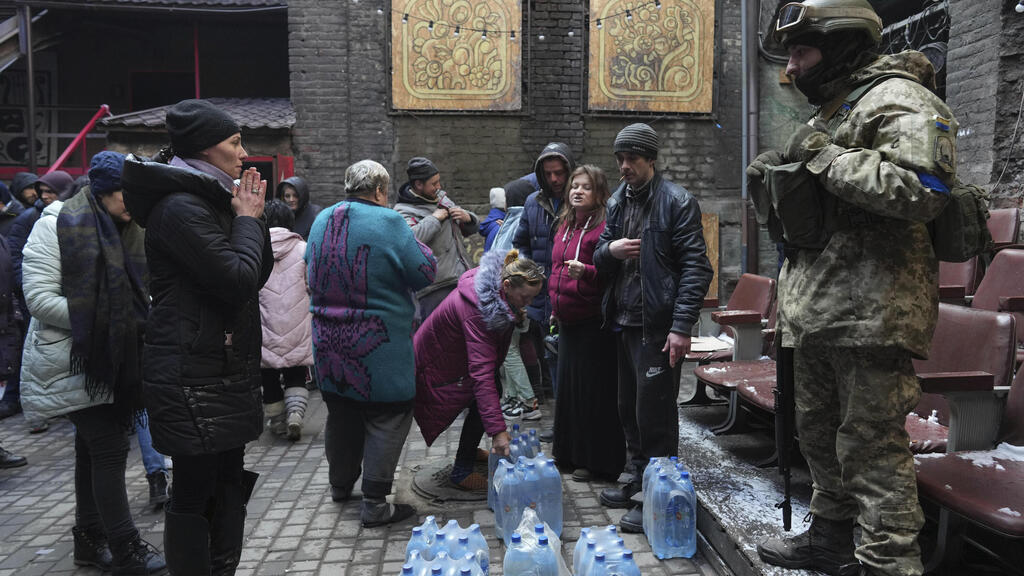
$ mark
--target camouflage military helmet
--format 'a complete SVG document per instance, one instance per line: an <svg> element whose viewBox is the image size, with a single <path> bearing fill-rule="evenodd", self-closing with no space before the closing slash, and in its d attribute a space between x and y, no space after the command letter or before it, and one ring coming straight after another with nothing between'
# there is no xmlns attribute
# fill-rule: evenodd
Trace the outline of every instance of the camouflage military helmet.
<svg viewBox="0 0 1024 576"><path fill-rule="evenodd" d="M848 30L861 31L877 45L881 41L882 23L880 18L867 0L806 0L802 2L792 2L784 5L780 10L774 38L785 47L797 42L801 37L808 34L827 35L840 30Z"/></svg>

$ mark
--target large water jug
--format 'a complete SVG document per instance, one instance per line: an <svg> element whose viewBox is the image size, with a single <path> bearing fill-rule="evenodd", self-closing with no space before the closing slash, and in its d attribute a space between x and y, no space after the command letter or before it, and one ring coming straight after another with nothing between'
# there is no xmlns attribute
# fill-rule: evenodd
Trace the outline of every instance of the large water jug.
<svg viewBox="0 0 1024 576"><path fill-rule="evenodd" d="M532 461L527 461L520 488L521 501L523 508L527 507L535 510L540 517L543 518L543 514L541 510L541 479L535 463ZM522 518L522 509L520 509L520 522Z"/></svg>
<svg viewBox="0 0 1024 576"><path fill-rule="evenodd" d="M561 536L563 521L563 500L561 476L553 459L546 459L540 467L540 519L546 523L556 535Z"/></svg>
<svg viewBox="0 0 1024 576"><path fill-rule="evenodd" d="M468 528L469 544L470 548L481 571L485 575L489 573L489 547L479 525L474 523Z"/></svg>
<svg viewBox="0 0 1024 576"><path fill-rule="evenodd" d="M507 542L508 538L504 531L504 509L506 503L501 500L501 488L507 476L507 471L510 470L515 474L515 466L510 462L504 459L499 461L492 484L496 494L494 511L495 517L495 529L497 537Z"/></svg>
<svg viewBox="0 0 1024 576"><path fill-rule="evenodd" d="M549 544L549 540L547 536L542 534L538 537L537 548L534 554L534 562L537 569L536 576L559 576L558 569L558 564L557 553Z"/></svg>
<svg viewBox="0 0 1024 576"><path fill-rule="evenodd" d="M409 559L412 552L415 551L419 551L421 556L425 556L428 552L430 544L427 540L426 536L421 526L417 526L412 529L412 535L410 538L406 548L406 559Z"/></svg>
<svg viewBox="0 0 1024 576"><path fill-rule="evenodd" d="M504 472L498 494L498 502L501 509L501 520L502 534L507 546L510 541L512 533L516 530L521 519L522 511L521 492L520 487L523 481L518 475L514 467L506 466Z"/></svg>
<svg viewBox="0 0 1024 576"><path fill-rule="evenodd" d="M580 564L586 552L588 540L596 543L590 535L592 528L588 527L581 528L580 536L575 545L573 555L573 574L580 574Z"/></svg>
<svg viewBox="0 0 1024 576"><path fill-rule="evenodd" d="M436 522L435 516L429 514L425 519L422 525L423 532L428 542L432 542L439 528Z"/></svg>
<svg viewBox="0 0 1024 576"><path fill-rule="evenodd" d="M647 535L653 552L660 559L683 557L692 557L696 549L694 502L691 492L681 483L670 480L667 474L662 473L654 483L651 501L653 507L650 531Z"/></svg>
<svg viewBox="0 0 1024 576"><path fill-rule="evenodd" d="M583 569L586 570L577 576L608 576L608 567L605 554L602 552L596 552L591 563Z"/></svg>
<svg viewBox="0 0 1024 576"><path fill-rule="evenodd" d="M612 569L608 571L609 575L614 574L618 576L641 576L641 573L634 559L632 550L625 549L622 554L617 565Z"/></svg>
<svg viewBox="0 0 1024 576"><path fill-rule="evenodd" d="M533 568L533 560L532 555L523 544L520 533L516 532L511 534L503 562L503 574L510 576L529 574Z"/></svg>

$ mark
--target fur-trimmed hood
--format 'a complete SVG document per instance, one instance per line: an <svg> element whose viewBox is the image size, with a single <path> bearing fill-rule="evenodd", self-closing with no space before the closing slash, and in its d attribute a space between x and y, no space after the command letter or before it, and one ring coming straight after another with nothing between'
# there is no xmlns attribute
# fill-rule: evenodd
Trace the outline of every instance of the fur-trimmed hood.
<svg viewBox="0 0 1024 576"><path fill-rule="evenodd" d="M477 307L485 324L490 331L501 331L507 329L515 323L515 317L501 290L502 281L501 276L504 265L505 252L489 251L482 258L476 274L473 278L465 277L461 278L459 284L460 293L465 293L471 289L475 297Z"/></svg>

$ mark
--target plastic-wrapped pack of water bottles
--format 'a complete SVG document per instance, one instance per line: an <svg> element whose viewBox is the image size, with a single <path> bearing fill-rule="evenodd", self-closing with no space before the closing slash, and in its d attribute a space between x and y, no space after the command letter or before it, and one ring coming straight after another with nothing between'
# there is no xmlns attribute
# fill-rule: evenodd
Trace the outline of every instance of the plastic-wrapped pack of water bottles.
<svg viewBox="0 0 1024 576"><path fill-rule="evenodd" d="M489 574L489 552L486 540L477 524L473 524L464 529L453 518L442 528L438 527L434 516L428 516L422 525L414 527L406 549L406 560L401 573L404 576L483 576Z"/></svg>
<svg viewBox="0 0 1024 576"><path fill-rule="evenodd" d="M571 573L561 554L561 542L559 537L548 525L541 521L536 511L530 508L525 508L523 513L521 522L512 533L520 535L520 541L514 546L510 535L510 542L506 550L505 566L510 566L510 560L513 571L509 572L507 567L504 573L510 576L517 574L527 574L532 575L536 573L549 574L550 562L549 550L553 552L555 569L552 576L571 576ZM542 546L540 542L541 537L546 538L546 545ZM509 556L514 547L517 551Z"/></svg>
<svg viewBox="0 0 1024 576"><path fill-rule="evenodd" d="M577 576L640 576L641 573L633 558L633 552L625 547L623 539L619 535L614 525L609 525L602 528L597 527L583 528L573 553L573 573Z"/></svg>
<svg viewBox="0 0 1024 576"><path fill-rule="evenodd" d="M521 523L524 509L534 509L542 522L546 523L555 535L562 535L562 491L561 476L553 461L539 450L539 443L534 446L535 435L519 434L517 424L513 428L511 455L513 459L509 460L492 455L489 468L489 503L495 514L496 533L508 546L512 534Z"/></svg>
<svg viewBox="0 0 1024 576"><path fill-rule="evenodd" d="M687 470L683 464L674 458L652 458L645 470L642 487L644 496L643 517L643 527L653 552L660 559L683 557L692 558L696 551L696 515L697 503L694 489Z"/></svg>

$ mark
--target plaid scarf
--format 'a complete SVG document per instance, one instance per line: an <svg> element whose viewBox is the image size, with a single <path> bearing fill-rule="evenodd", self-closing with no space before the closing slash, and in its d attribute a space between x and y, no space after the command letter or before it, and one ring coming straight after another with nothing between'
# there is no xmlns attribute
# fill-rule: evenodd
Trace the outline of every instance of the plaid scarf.
<svg viewBox="0 0 1024 576"><path fill-rule="evenodd" d="M141 331L149 301L146 285L146 268L143 230L132 222L119 229L88 188L84 188L65 203L58 216L57 231L61 255L62 287L68 303L72 335L71 368L73 373L86 375L86 391L94 398L112 394L115 407L124 423L130 426L136 412L142 409L141 378Z"/></svg>

